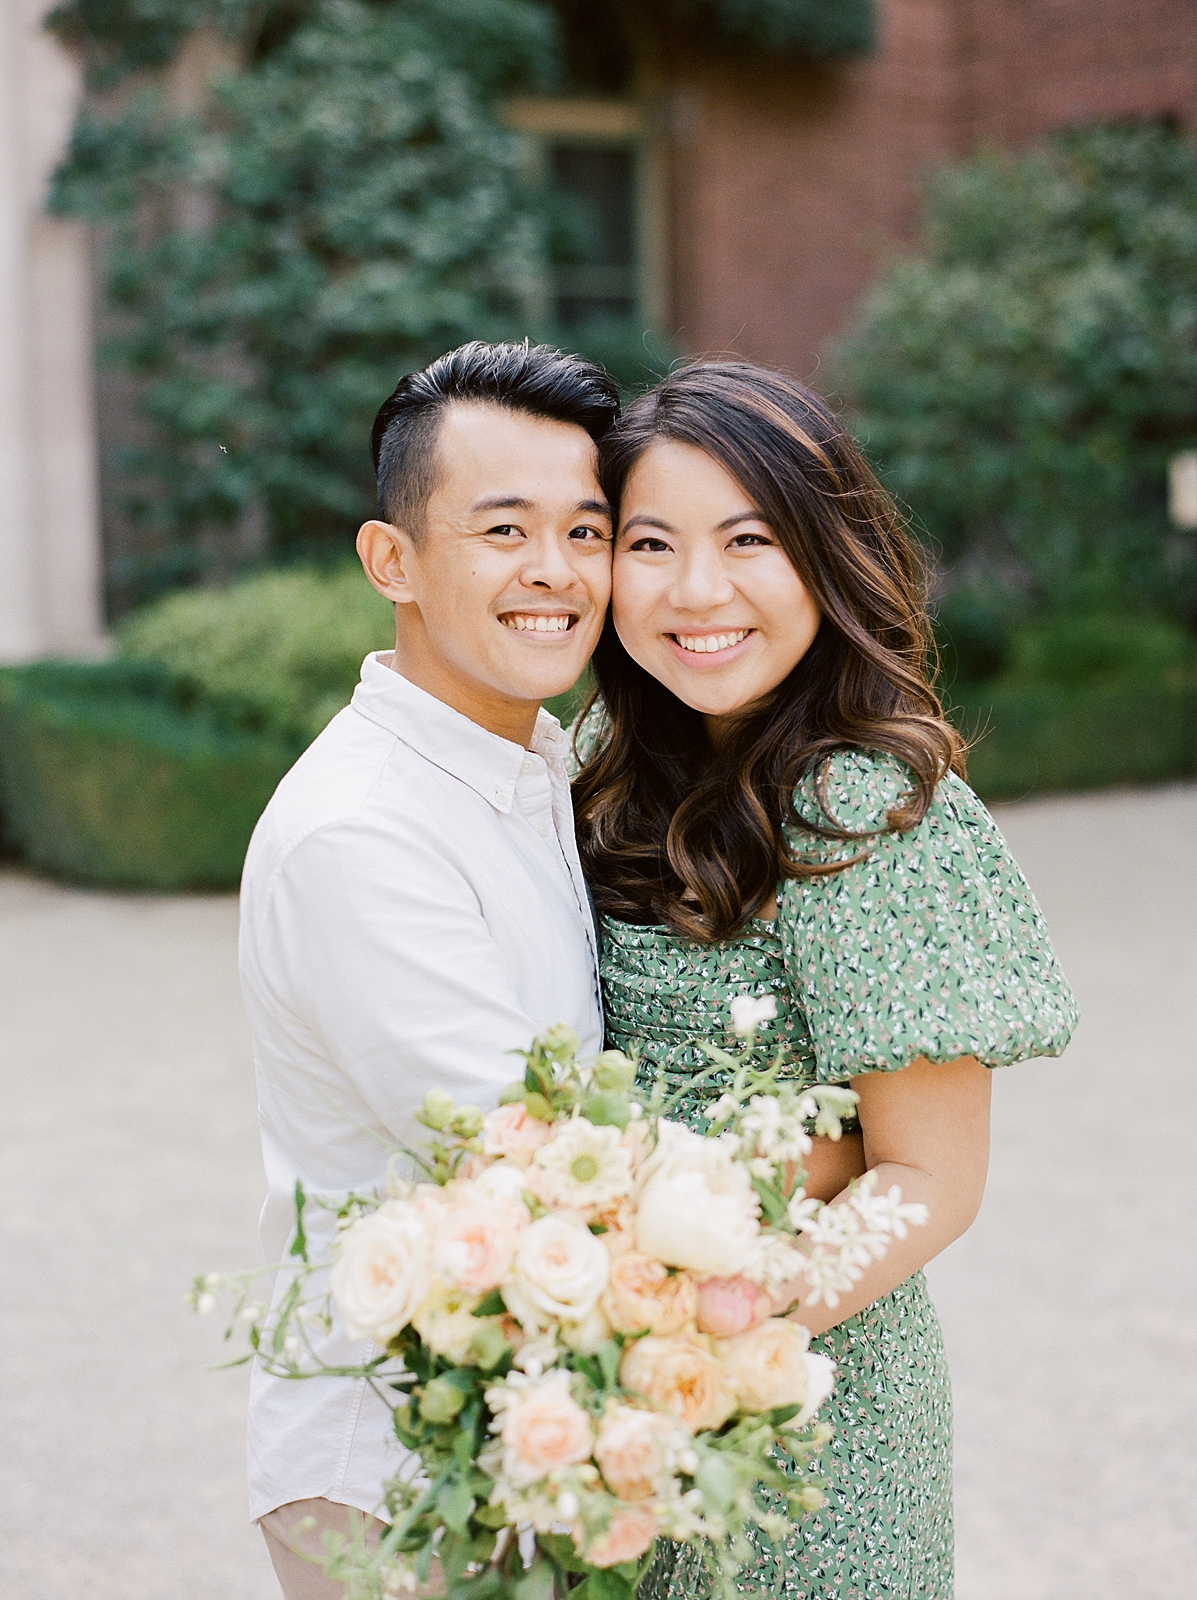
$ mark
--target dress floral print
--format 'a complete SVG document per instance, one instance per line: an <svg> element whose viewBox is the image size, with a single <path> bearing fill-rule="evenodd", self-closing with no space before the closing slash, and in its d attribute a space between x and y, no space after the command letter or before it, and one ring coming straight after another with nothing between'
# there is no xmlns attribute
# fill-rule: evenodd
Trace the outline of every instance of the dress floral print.
<svg viewBox="0 0 1197 1600"><path fill-rule="evenodd" d="M690 1041L726 1031L730 999L741 993L774 995L778 1017L758 1035L762 1044L783 1045L795 1078L838 1083L865 1072L899 1070L920 1056L942 1063L970 1054L991 1067L1063 1051L1076 1021L1076 1008L1033 897L985 807L959 778L946 777L919 826L902 834L886 829L886 814L909 785L905 767L883 754L845 750L827 764L823 794L830 817L863 837L846 843L819 839L796 822L791 841L810 860L862 858L839 874L789 881L780 889L776 922L751 922L739 936L709 947L663 929L603 920L602 976L608 1046L638 1050L645 1085L662 1075L673 1091L710 1065ZM741 1594L809 1600L951 1600L953 1589L951 1393L938 1321L921 1272L812 1343L837 1363L836 1393L821 1413L836 1431L823 1457L828 1500L775 1546L762 1536L738 1583ZM641 1588L647 1600L702 1600L712 1587L689 1550L667 1545ZM708 1079L681 1100L679 1114L696 1126L721 1087ZM823 816L813 777L796 792L797 815L810 820ZM593 713L577 739L583 759L602 726Z"/></svg>

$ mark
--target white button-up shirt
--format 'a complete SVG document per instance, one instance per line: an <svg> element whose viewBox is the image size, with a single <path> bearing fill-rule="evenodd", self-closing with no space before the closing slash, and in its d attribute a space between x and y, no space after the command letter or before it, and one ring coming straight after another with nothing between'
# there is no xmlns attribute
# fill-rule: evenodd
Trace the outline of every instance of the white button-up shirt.
<svg viewBox="0 0 1197 1600"><path fill-rule="evenodd" d="M395 1146L419 1146L428 1134L413 1119L430 1087L487 1109L522 1067L516 1052L554 1022L569 1023L591 1056L602 1047L595 935L575 844L564 755L568 742L555 718L541 711L529 750L494 735L400 677L382 658L368 657L353 699L285 776L258 824L247 855L242 886L241 975L254 1042L267 1196L260 1227L268 1262L281 1261L293 1226L295 1183L317 1199L380 1185ZM255 1519L290 1501L320 1496L370 1512L377 1510L381 1482L399 1463L389 1410L363 1380L271 1378L254 1364L248 1440L251 1511ZM358 1364L375 1352L336 1330L314 1346L329 1364ZM332 1237L331 1213L310 1205L304 1223L317 1251Z"/></svg>

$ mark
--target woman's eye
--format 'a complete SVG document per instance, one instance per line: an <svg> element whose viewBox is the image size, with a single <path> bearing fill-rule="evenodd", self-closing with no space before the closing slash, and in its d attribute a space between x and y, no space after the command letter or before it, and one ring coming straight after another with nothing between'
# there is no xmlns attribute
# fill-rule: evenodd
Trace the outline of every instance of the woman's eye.
<svg viewBox="0 0 1197 1600"><path fill-rule="evenodd" d="M765 535L750 533L746 533L736 536L731 542L732 547L745 548L755 546L768 546L774 541Z"/></svg>
<svg viewBox="0 0 1197 1600"><path fill-rule="evenodd" d="M668 551L669 547L665 541L651 536L646 536L632 542L628 547L629 551L642 552L661 552Z"/></svg>

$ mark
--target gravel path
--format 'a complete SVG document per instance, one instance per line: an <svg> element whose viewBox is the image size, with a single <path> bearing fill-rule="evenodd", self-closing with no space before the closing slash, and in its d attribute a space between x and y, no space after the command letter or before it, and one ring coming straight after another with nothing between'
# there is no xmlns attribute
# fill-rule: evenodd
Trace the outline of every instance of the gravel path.
<svg viewBox="0 0 1197 1600"><path fill-rule="evenodd" d="M278 1600L268 1563L245 1513L242 1458L245 1373L208 1371L224 1355L214 1323L193 1318L182 1301L192 1271L257 1261L256 1215L262 1192L248 1042L235 976L236 905L229 897L143 898L67 890L11 871L0 875L0 1056L7 1112L0 1158L0 1439L0 1594L10 1600ZM956 1379L959 1600L1190 1600L1197 1563L1197 1312L1194 1132L1197 1081L1197 787L1005 806L999 819L1042 902L1086 1015L1064 1062L1028 1064L999 1074L990 1190L978 1225L930 1269Z"/></svg>

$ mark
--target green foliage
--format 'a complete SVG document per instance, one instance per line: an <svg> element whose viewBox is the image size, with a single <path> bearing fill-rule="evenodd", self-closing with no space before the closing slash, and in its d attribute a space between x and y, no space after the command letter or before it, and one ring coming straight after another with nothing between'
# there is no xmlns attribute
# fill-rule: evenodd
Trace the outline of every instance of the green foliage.
<svg viewBox="0 0 1197 1600"><path fill-rule="evenodd" d="M0 796L10 837L33 867L74 881L165 890L235 887L250 834L275 785L298 753L294 743L237 731L193 704L187 691L158 670L119 663L44 663L0 673Z"/></svg>
<svg viewBox="0 0 1197 1600"><path fill-rule="evenodd" d="M170 595L133 614L116 629L121 658L156 665L188 689L194 700L234 725L306 744L350 698L359 677L362 660L371 651L394 647L393 608L370 586L357 564L322 572L300 569L261 573L225 589L194 589Z"/></svg>
<svg viewBox="0 0 1197 1600"><path fill-rule="evenodd" d="M875 43L875 8L873 0L665 0L673 14L696 25L701 31L697 36L769 52L800 51L816 59L867 52Z"/></svg>
<svg viewBox="0 0 1197 1600"><path fill-rule="evenodd" d="M539 259L534 204L524 184L521 141L498 127L490 103L499 90L541 82L551 60L550 18L531 0L431 0L384 6L353 0L308 0L298 25L260 61L219 83L211 110L201 119L171 119L157 96L140 95L113 116L82 115L54 192L57 208L110 224L109 295L128 317L114 354L145 379L144 404L155 431L152 445L124 462L141 484L134 511L163 540L185 539L201 530L264 528L275 547L343 537L371 505L372 479L367 442L374 411L400 375L466 338L506 336L518 329Z"/></svg>
<svg viewBox="0 0 1197 1600"><path fill-rule="evenodd" d="M1197 153L1192 141L1158 126L1075 131L1028 155L985 153L940 174L930 185L923 256L897 266L867 300L840 362L868 448L955 569L953 583L974 590L964 606L983 634L1002 630L1006 613L1033 606L1154 610L1197 621L1197 548L1168 525L1165 500L1167 459L1197 441Z"/></svg>

